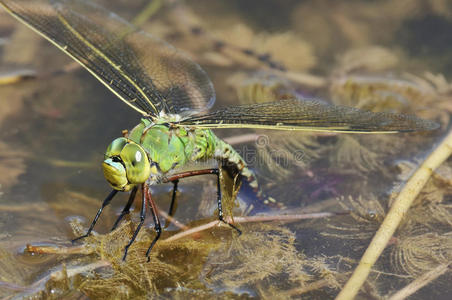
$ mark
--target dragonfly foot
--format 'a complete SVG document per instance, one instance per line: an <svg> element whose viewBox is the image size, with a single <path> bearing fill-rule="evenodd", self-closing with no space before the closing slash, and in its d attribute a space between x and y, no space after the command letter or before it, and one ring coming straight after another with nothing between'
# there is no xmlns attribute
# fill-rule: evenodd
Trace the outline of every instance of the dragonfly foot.
<svg viewBox="0 0 452 300"><path fill-rule="evenodd" d="M160 225L159 225L155 227L155 230L157 234L153 241L151 243L146 253L147 261L148 262L150 262L150 253L157 241L160 237L162 232Z"/></svg>
<svg viewBox="0 0 452 300"><path fill-rule="evenodd" d="M87 237L91 234L89 233L86 234L81 236L80 236L72 240L71 241L72 245L73 244L77 241Z"/></svg>
<svg viewBox="0 0 452 300"><path fill-rule="evenodd" d="M220 221L234 229L238 234L238 236L241 236L242 232L241 230L231 223L230 223L226 221L222 218L220 218Z"/></svg>
<svg viewBox="0 0 452 300"><path fill-rule="evenodd" d="M122 260L125 261L127 256L128 252L129 245L127 245L124 250L124 254Z"/></svg>
<svg viewBox="0 0 452 300"><path fill-rule="evenodd" d="M234 225L230 223L226 223L232 228L235 229L238 235L239 236L241 236L242 235L242 231L239 229Z"/></svg>

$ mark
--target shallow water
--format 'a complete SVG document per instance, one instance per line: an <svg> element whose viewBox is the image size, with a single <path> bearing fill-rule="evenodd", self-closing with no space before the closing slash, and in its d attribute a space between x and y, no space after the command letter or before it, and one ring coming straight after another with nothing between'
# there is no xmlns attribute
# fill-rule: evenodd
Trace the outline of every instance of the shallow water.
<svg viewBox="0 0 452 300"><path fill-rule="evenodd" d="M240 223L241 237L227 227L215 227L177 241L158 243L148 264L143 256L153 235L151 217L126 262L121 262L122 250L137 223L139 206L134 208L131 221L109 235L98 235L85 241L90 254L31 254L24 251L26 244L69 247L78 230L85 230L110 189L103 177L100 166L106 146L125 129L130 129L139 122L139 116L120 101L84 70L75 68L60 72L72 63L63 53L1 11L0 18L0 46L0 71L7 75L20 70L32 70L36 77L0 86L0 296L10 298L35 295L39 297L122 298L135 296L253 298L294 297L333 298L347 279L385 215L389 203L403 183L445 133L452 109L451 57L449 32L452 9L446 1L409 1L403 6L392 1L286 1L187 1L186 6L173 1L161 7L140 26L185 51L208 72L217 92L216 107L247 102L253 96L259 101L292 95L311 97L372 110L408 113L439 122L442 128L435 132L386 135L346 135L240 130L216 130L216 135L229 139L257 173L265 193L283 203L288 209L261 208L260 214L274 216L297 213L327 212L348 214L311 220ZM359 297L379 299L393 294L423 274L451 260L452 242L450 232L451 166L449 161L428 184L375 267ZM215 220L215 199L214 178L207 177L181 181L175 218L191 228ZM450 271L414 293L413 299L423 299L432 295L441 300L450 294ZM100 234L108 233L128 196L122 194L105 210L94 230ZM102 2L108 8L130 21L144 11L147 1L136 1L132 7L120 0ZM170 202L171 184L153 188L154 199L165 212ZM249 203L258 200L245 188L239 195L241 201ZM173 224L162 234L165 240L180 230Z"/></svg>

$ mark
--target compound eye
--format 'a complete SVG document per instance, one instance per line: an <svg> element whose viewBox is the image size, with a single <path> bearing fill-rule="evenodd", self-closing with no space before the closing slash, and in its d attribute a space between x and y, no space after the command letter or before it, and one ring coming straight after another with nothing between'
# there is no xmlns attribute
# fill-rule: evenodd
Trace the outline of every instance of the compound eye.
<svg viewBox="0 0 452 300"><path fill-rule="evenodd" d="M108 147L105 154L107 157L118 156L119 156L124 147L128 144L128 142L126 138L122 137L115 139Z"/></svg>
<svg viewBox="0 0 452 300"><path fill-rule="evenodd" d="M128 162L134 166L138 167L144 163L146 156L145 158L146 155L143 150L139 145L135 144L126 144L128 145L124 146L121 152L120 156L124 162Z"/></svg>
<svg viewBox="0 0 452 300"><path fill-rule="evenodd" d="M141 146L133 143L128 143L122 150L120 156L125 166L127 171L127 175L129 182L134 183L141 183L145 181L149 177L150 167L149 161L146 154Z"/></svg>

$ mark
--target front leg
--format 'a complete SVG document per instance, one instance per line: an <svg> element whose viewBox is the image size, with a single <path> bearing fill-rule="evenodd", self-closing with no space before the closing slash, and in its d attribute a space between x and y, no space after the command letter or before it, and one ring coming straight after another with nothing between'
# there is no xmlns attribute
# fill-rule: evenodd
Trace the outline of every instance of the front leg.
<svg viewBox="0 0 452 300"><path fill-rule="evenodd" d="M101 208L99 209L90 226L86 234L76 238L72 240L72 244L73 243L76 241L89 236L94 227L104 208L104 207L108 205L116 194L119 191L114 189L105 199L102 204Z"/></svg>
<svg viewBox="0 0 452 300"><path fill-rule="evenodd" d="M129 247L132 245L136 238L144 222L146 215L146 201L145 192L147 192L146 183L145 183L141 185L142 191L142 202L141 200L142 205L140 213L140 222L135 231L131 239L127 245L126 246L124 252L123 261L125 261L126 257L127 256Z"/></svg>
<svg viewBox="0 0 452 300"><path fill-rule="evenodd" d="M112 228L111 231L115 230L122 218L127 214L129 214L131 205L132 205L135 199L138 187L139 186L135 186L132 191L129 197L128 201L126 205L123 209L120 215L119 215Z"/></svg>

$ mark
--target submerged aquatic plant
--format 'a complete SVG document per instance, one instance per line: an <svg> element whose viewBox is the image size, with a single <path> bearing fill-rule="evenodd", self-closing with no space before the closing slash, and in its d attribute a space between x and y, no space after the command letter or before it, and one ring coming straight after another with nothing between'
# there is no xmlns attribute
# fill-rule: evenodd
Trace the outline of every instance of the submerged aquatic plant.
<svg viewBox="0 0 452 300"><path fill-rule="evenodd" d="M450 232L440 233L427 231L426 228L422 229L418 228L419 231L414 230L410 232L403 232L397 239L392 248L391 255L391 263L395 270L403 274L407 274L415 278L434 268L439 265L450 263L452 256L452 233Z"/></svg>
<svg viewBox="0 0 452 300"><path fill-rule="evenodd" d="M330 222L325 226L329 229L321 234L323 235L341 239L362 240L367 240L371 238L380 225L386 214L384 207L382 205L374 195L370 195L368 199L361 196L354 198L350 196L338 199L339 203L345 210L350 211L349 216L340 219Z"/></svg>

